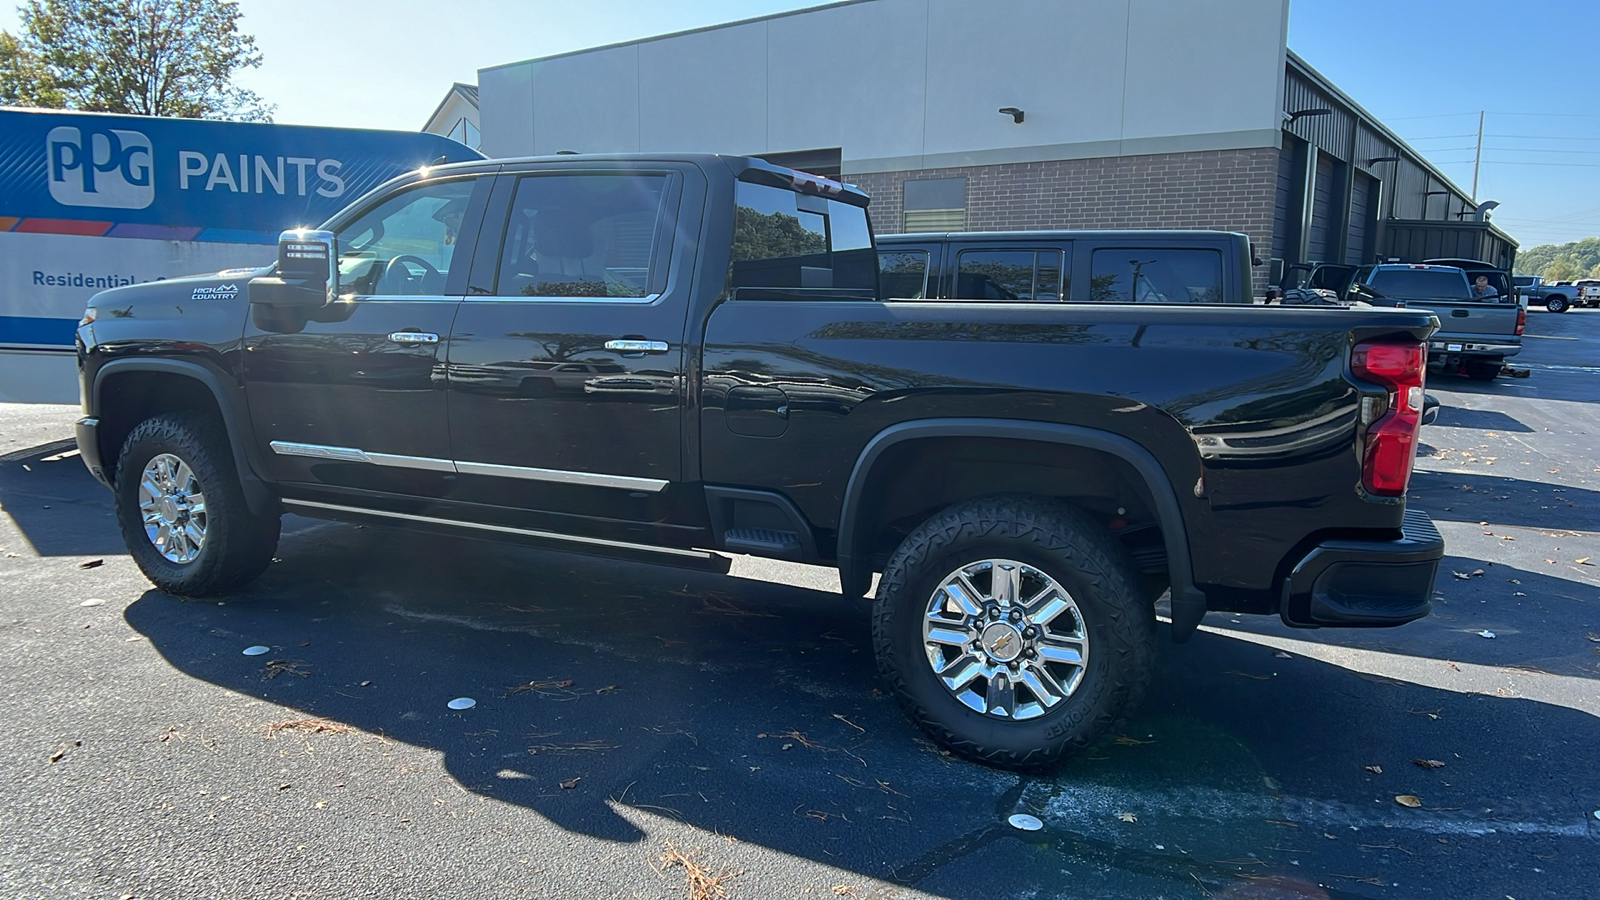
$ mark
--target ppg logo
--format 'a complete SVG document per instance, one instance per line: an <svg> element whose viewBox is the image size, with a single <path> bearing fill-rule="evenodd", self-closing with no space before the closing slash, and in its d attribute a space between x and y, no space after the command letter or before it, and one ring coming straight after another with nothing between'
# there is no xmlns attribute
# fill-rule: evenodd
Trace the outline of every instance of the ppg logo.
<svg viewBox="0 0 1600 900"><path fill-rule="evenodd" d="M148 137L136 131L115 129L81 132L77 127L61 126L51 129L46 138L50 193L56 201L65 205L130 209L140 209L149 206L153 199L152 146Z"/></svg>

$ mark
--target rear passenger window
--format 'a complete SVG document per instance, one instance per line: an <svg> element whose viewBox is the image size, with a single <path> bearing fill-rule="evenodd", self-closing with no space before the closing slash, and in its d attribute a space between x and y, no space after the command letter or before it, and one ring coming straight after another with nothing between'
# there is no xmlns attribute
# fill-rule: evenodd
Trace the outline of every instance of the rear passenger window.
<svg viewBox="0 0 1600 900"><path fill-rule="evenodd" d="M667 175L620 173L606 174L526 176L519 181L512 204L501 259L496 294L503 296L562 298L644 298L652 292L652 264Z"/></svg>
<svg viewBox="0 0 1600 900"><path fill-rule="evenodd" d="M880 281L882 296L887 299L926 299L930 254L923 250L881 251L879 255Z"/></svg>
<svg viewBox="0 0 1600 900"><path fill-rule="evenodd" d="M953 299L990 300L1009 302L1059 301L1063 295L1063 255L1061 251L1028 251L1012 250L978 251L969 250L959 253L957 277Z"/></svg>
<svg viewBox="0 0 1600 900"><path fill-rule="evenodd" d="M1222 302L1222 256L1215 250L1182 249L1110 248L1093 251L1091 267L1090 300L1095 302L1184 304Z"/></svg>
<svg viewBox="0 0 1600 900"><path fill-rule="evenodd" d="M744 296L787 296L798 290L822 290L875 300L878 289L878 264L865 209L842 202L767 185L740 182L737 186L735 220L728 285L729 292L742 291Z"/></svg>

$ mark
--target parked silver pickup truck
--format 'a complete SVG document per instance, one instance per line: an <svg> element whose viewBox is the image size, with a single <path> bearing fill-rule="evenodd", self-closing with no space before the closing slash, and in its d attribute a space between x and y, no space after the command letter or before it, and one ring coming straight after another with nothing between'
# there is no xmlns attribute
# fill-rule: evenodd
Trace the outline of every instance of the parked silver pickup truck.
<svg viewBox="0 0 1600 900"><path fill-rule="evenodd" d="M1530 305L1543 305L1552 313L1565 313L1574 306L1583 305L1582 289L1576 285L1566 284L1546 284L1540 276L1524 276L1520 275L1513 278L1517 288Z"/></svg>
<svg viewBox="0 0 1600 900"><path fill-rule="evenodd" d="M1500 374L1506 359L1520 353L1527 309L1509 289L1488 288L1484 294L1477 293L1462 267L1428 264L1377 264L1357 268L1344 294L1345 300L1373 305L1427 310L1437 315L1442 328L1430 338L1428 366L1448 372L1458 371L1471 379L1488 381Z"/></svg>
<svg viewBox="0 0 1600 900"><path fill-rule="evenodd" d="M1360 266L1321 264L1292 266L1285 274L1282 303L1289 305L1385 306L1427 310L1437 315L1442 328L1430 338L1428 362L1430 370L1461 374L1476 380L1491 381L1500 374L1506 359L1520 353L1526 320L1526 305L1518 297L1507 271L1472 260L1432 260L1421 264L1371 264ZM1482 292L1474 288L1473 281L1481 275L1487 282Z"/></svg>

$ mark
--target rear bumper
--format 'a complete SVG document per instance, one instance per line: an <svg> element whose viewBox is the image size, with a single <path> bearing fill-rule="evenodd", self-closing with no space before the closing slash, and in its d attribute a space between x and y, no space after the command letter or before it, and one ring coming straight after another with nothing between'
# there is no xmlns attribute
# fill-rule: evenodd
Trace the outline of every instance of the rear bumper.
<svg viewBox="0 0 1600 900"><path fill-rule="evenodd" d="M99 448L98 434L99 420L94 417L85 417L75 422L75 435L80 457L93 476L104 485L111 487L109 475L104 470Z"/></svg>
<svg viewBox="0 0 1600 900"><path fill-rule="evenodd" d="M1292 627L1376 627L1400 625L1427 615L1437 567L1444 554L1444 540L1426 513L1416 510L1406 510L1400 539L1385 541L1331 540L1318 545L1295 565L1285 583L1279 612L1284 622Z"/></svg>
<svg viewBox="0 0 1600 900"><path fill-rule="evenodd" d="M1520 342L1510 342L1503 339L1481 335L1453 335L1436 333L1429 340L1430 360L1435 361L1448 357L1491 357L1503 358L1517 355L1522 349Z"/></svg>

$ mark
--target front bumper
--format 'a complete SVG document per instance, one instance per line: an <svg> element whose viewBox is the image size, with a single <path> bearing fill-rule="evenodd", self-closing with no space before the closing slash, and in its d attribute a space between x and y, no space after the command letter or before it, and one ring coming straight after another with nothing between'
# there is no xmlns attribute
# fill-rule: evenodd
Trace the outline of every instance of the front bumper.
<svg viewBox="0 0 1600 900"><path fill-rule="evenodd" d="M80 457L93 476L104 485L111 487L110 475L104 470L98 438L99 419L94 417L85 417L75 422L75 435Z"/></svg>
<svg viewBox="0 0 1600 900"><path fill-rule="evenodd" d="M1427 615L1437 567L1444 554L1444 540L1425 512L1408 509L1404 515L1401 538L1388 541L1328 540L1315 547L1293 567L1285 583L1279 612L1284 622L1292 627L1376 627L1401 625Z"/></svg>

